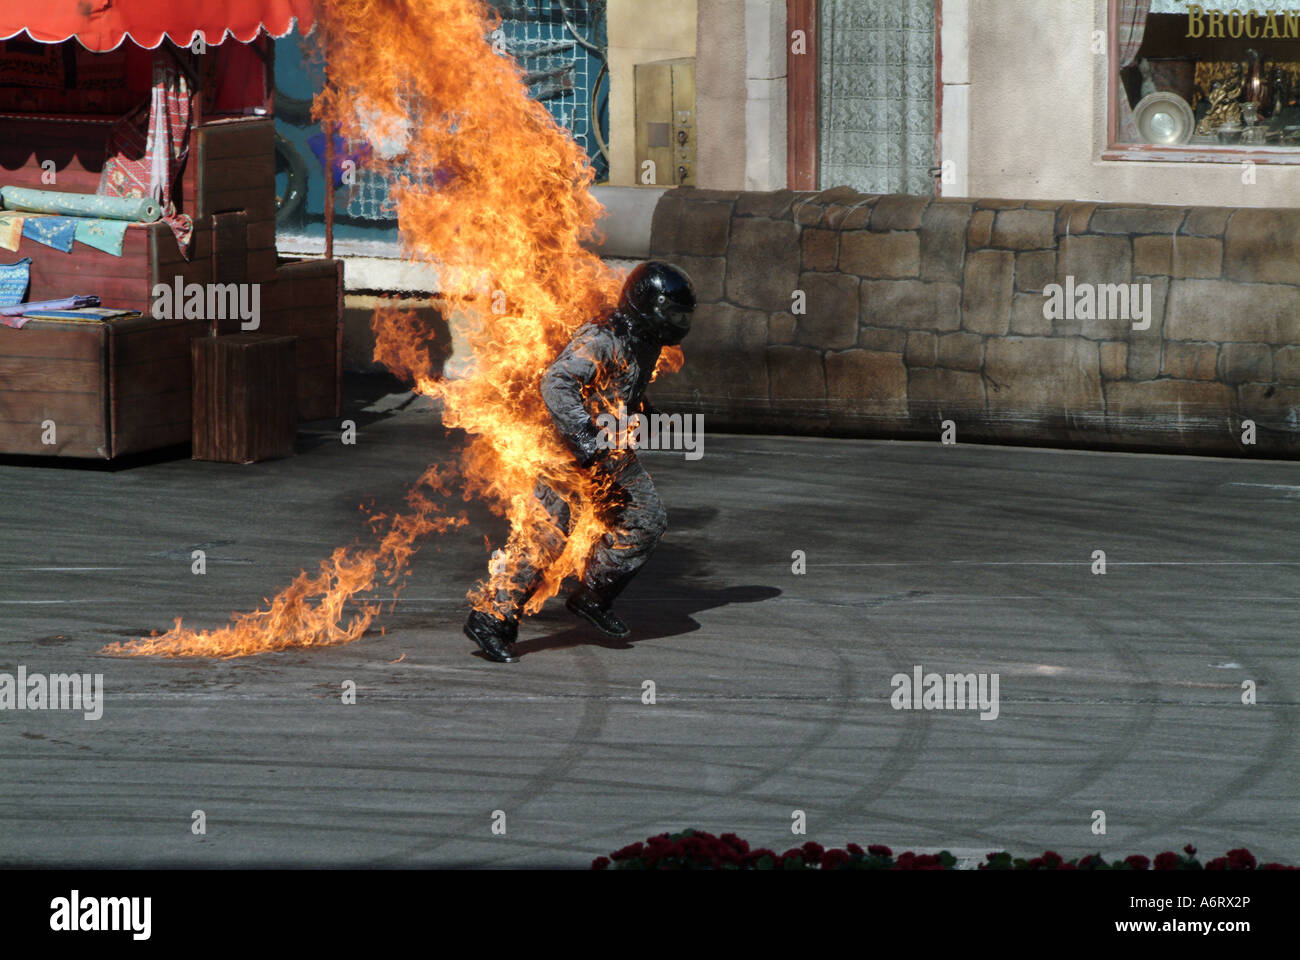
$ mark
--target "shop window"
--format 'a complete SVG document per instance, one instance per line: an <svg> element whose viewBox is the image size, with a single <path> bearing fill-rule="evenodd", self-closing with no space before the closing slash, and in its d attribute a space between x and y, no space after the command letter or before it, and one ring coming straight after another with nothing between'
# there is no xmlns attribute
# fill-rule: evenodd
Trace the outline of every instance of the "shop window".
<svg viewBox="0 0 1300 960"><path fill-rule="evenodd" d="M1110 75L1109 146L1104 159L1146 159L1238 162L1244 158L1261 162L1300 163L1300 0L1208 0L1204 3L1189 3L1184 0L1110 0Z"/></svg>

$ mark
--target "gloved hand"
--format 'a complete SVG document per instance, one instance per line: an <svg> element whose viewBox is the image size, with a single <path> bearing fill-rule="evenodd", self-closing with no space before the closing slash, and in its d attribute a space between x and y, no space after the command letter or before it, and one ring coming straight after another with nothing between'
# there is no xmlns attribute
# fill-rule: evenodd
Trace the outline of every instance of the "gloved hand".
<svg viewBox="0 0 1300 960"><path fill-rule="evenodd" d="M594 428L579 435L569 438L569 445L572 452L579 465L585 468L589 468L602 459L608 456L609 450L606 445L601 442L601 433Z"/></svg>
<svg viewBox="0 0 1300 960"><path fill-rule="evenodd" d="M568 444L578 464L585 469L592 470L598 473L613 472L622 461L622 457L618 455L619 451L609 445L609 439L606 432L596 429L594 425L589 429L576 436L568 436Z"/></svg>
<svg viewBox="0 0 1300 960"><path fill-rule="evenodd" d="M599 470L603 464L607 464L613 459L611 456L611 450L603 448L597 447L589 454L578 459L579 465L586 469L594 469Z"/></svg>

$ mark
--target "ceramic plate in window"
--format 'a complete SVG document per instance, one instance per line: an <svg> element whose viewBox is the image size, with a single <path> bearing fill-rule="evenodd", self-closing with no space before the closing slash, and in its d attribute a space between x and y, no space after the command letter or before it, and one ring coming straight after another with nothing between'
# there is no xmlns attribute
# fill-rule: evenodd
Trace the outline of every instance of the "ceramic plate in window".
<svg viewBox="0 0 1300 960"><path fill-rule="evenodd" d="M1134 121L1140 135L1147 143L1165 145L1186 143L1193 134L1195 122L1193 111L1184 99L1172 92L1157 92L1144 97L1134 110Z"/></svg>

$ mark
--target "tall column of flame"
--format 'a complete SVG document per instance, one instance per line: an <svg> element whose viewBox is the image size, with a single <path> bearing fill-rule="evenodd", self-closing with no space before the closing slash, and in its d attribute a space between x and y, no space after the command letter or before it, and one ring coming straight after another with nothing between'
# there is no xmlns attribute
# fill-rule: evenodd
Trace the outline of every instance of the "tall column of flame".
<svg viewBox="0 0 1300 960"><path fill-rule="evenodd" d="M550 425L539 391L540 376L578 324L613 304L621 280L617 273L580 245L594 230L601 208L589 191L594 175L585 153L539 103L529 99L519 66L491 42L500 17L481 0L325 0L318 11L329 81L315 102L315 114L347 137L377 142L406 141L405 152L386 162L377 150L374 162L399 179L393 193L403 245L412 259L435 265L444 302L456 305L473 358L472 373L456 381L439 378L427 349L435 333L414 314L381 310L374 316L375 358L422 393L441 399L444 426L467 432L458 470L462 498L479 498L509 520L519 552L527 552L533 486L540 476L581 496L593 492ZM185 629L179 619L168 633L107 647L105 652L183 656L238 656L293 647L348 643L362 635L378 612L378 603L360 602L349 616L344 606L377 582L400 583L420 538L466 522L445 516L425 490L447 494L449 476L430 466L408 496L411 512L390 519L388 531L375 548L337 548L314 577L303 572L263 610L235 616L228 626L211 631ZM533 611L581 566L604 527L594 510L578 509L567 548L529 604ZM481 582L468 596L473 606L486 607L488 586ZM520 557L500 554L497 568L508 573ZM660 368L680 366L681 354L667 350ZM434 177L405 177L400 171L438 171Z"/></svg>

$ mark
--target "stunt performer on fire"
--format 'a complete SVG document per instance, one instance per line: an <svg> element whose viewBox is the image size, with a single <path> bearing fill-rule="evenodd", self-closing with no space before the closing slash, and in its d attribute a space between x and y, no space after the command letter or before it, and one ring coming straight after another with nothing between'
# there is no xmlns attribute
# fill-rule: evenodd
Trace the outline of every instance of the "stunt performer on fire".
<svg viewBox="0 0 1300 960"><path fill-rule="evenodd" d="M697 300L690 279L681 269L658 260L639 264L626 279L616 308L582 325L546 371L540 389L554 428L591 484L606 531L588 555L579 586L567 597L566 607L610 637L623 638L631 631L610 608L650 555L666 529L667 516L650 477L633 452L602 443L595 417L623 406L628 414L652 414L644 395L664 346L680 344L688 332ZM525 604L564 549L577 511L575 494L558 491L541 478L535 484L529 528L511 535L504 553L518 562L492 567L488 586L489 610L473 609L463 629L490 660L516 663L512 648Z"/></svg>

